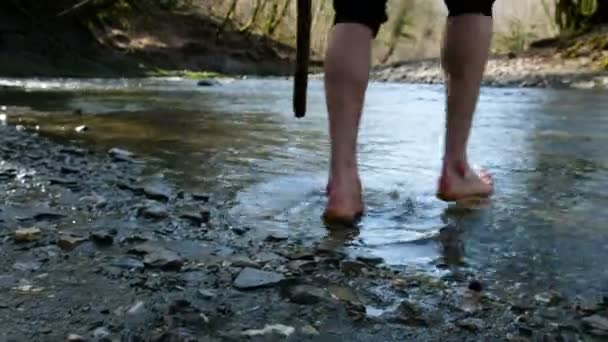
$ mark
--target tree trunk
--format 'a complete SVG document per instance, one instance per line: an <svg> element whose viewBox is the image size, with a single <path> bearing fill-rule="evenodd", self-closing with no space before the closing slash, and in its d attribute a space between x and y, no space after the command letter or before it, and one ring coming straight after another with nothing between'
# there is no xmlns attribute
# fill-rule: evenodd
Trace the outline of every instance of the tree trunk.
<svg viewBox="0 0 608 342"><path fill-rule="evenodd" d="M232 0L232 2L227 13L226 14L222 23L218 29L216 33L216 39L220 39L219 38L225 29L226 26L236 11L238 0Z"/></svg>
<svg viewBox="0 0 608 342"><path fill-rule="evenodd" d="M267 33L270 37L271 36L273 35L276 29L280 24L284 18L290 5L291 1L292 0L285 0L283 4L283 6L277 15L275 20L271 23L270 22L270 26L268 29Z"/></svg>
<svg viewBox="0 0 608 342"><path fill-rule="evenodd" d="M266 1L258 0L256 0L256 1L252 16L248 22L247 24L240 28L240 31L243 32L249 31L254 25L257 19L259 14L262 10Z"/></svg>

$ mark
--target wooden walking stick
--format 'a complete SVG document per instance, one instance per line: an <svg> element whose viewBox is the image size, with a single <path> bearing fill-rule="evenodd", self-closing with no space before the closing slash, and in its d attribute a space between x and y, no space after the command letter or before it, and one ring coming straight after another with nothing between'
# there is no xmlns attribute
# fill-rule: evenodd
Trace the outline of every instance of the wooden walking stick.
<svg viewBox="0 0 608 342"><path fill-rule="evenodd" d="M307 89L308 83L308 75L310 52L311 19L311 0L297 0L297 39L296 64L294 82L293 104L295 116L298 118L304 117L306 113Z"/></svg>

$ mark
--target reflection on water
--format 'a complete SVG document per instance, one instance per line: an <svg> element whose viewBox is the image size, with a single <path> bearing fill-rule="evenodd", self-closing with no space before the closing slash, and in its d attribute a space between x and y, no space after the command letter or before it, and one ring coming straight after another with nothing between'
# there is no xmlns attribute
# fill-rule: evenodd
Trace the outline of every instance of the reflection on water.
<svg viewBox="0 0 608 342"><path fill-rule="evenodd" d="M521 282L576 291L583 289L606 290L608 270L603 264L608 256L608 197L603 186L608 183L608 155L605 150L608 125L608 94L570 91L484 89L471 139L470 158L494 173L498 189L490 208L472 211L453 210L433 197L441 155L444 114L442 87L372 83L369 90L360 137L360 158L367 210L359 231L348 239L348 247L382 256L390 264L426 268L435 263L479 269L506 283ZM248 226L252 235L273 229L287 229L292 239L316 241L327 235L319 217L325 203L323 191L326 178L328 142L322 85L315 81L310 86L308 117L298 120L292 117L291 106L291 82L284 80L256 80L238 81L211 88L197 88L194 83L175 79L76 83L27 81L28 92L0 93L0 103L27 105L49 113L41 127L51 133L85 123L92 131L81 136L71 132L67 136L103 150L117 145L135 151L150 160L150 172L165 172L186 189L210 191L226 202L228 217L234 224ZM77 108L85 115L72 114Z"/></svg>

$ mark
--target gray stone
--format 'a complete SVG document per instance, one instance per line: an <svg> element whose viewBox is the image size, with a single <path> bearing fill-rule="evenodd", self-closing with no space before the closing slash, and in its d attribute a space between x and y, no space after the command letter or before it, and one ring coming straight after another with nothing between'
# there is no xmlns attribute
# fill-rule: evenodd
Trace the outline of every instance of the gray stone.
<svg viewBox="0 0 608 342"><path fill-rule="evenodd" d="M177 253L167 249L159 249L145 255L144 260L144 264L149 267L155 268L159 268L165 270L179 270L184 263L184 259Z"/></svg>
<svg viewBox="0 0 608 342"><path fill-rule="evenodd" d="M143 186L143 190L145 195L150 199L166 201L170 199L172 195L172 189L166 184L160 181L153 181Z"/></svg>
<svg viewBox="0 0 608 342"><path fill-rule="evenodd" d="M54 178L49 178L49 181L51 185L52 185L73 186L78 184L78 182L76 180L64 178L52 177Z"/></svg>
<svg viewBox="0 0 608 342"><path fill-rule="evenodd" d="M197 85L203 87L207 87L216 86L220 84L218 81L211 79L202 79L197 82Z"/></svg>
<svg viewBox="0 0 608 342"><path fill-rule="evenodd" d="M94 330L92 334L94 339L100 341L98 340L102 340L107 339L110 335L110 333L108 329L104 327L99 327Z"/></svg>
<svg viewBox="0 0 608 342"><path fill-rule="evenodd" d="M18 280L12 275L0 275L0 289L5 290L9 289L13 287L17 284Z"/></svg>
<svg viewBox="0 0 608 342"><path fill-rule="evenodd" d="M258 263L263 265L274 261L282 261L286 259L284 258L279 255L275 253L269 252L263 252L258 254L254 257L254 261Z"/></svg>
<svg viewBox="0 0 608 342"><path fill-rule="evenodd" d="M340 268L342 272L348 275L357 275L361 273L364 268L365 270L368 266L369 265L362 262L351 260L343 260L340 264Z"/></svg>
<svg viewBox="0 0 608 342"><path fill-rule="evenodd" d="M192 193L191 195L193 199L204 202L208 202L210 198L209 194L203 193Z"/></svg>
<svg viewBox="0 0 608 342"><path fill-rule="evenodd" d="M76 174L80 172L80 169L74 167L68 166L62 166L60 171L64 174Z"/></svg>
<svg viewBox="0 0 608 342"><path fill-rule="evenodd" d="M115 160L118 161L132 161L135 156L135 154L129 151L123 149L117 148L113 148L108 151L108 152L111 157Z"/></svg>
<svg viewBox="0 0 608 342"><path fill-rule="evenodd" d="M135 271L143 270L145 266L144 263L137 259L129 257L120 257L113 261L111 265L122 269L131 270L137 270Z"/></svg>
<svg viewBox="0 0 608 342"><path fill-rule="evenodd" d="M485 328L485 323L483 320L476 318L467 318L459 320L455 323L458 327L472 331L479 331Z"/></svg>
<svg viewBox="0 0 608 342"><path fill-rule="evenodd" d="M32 218L35 220L39 221L50 220L54 220L66 217L66 215L61 213L50 211L39 211L34 214Z"/></svg>
<svg viewBox="0 0 608 342"><path fill-rule="evenodd" d="M238 289L245 290L261 288L274 286L280 283L284 280L284 276L278 273L274 272L263 271L249 267L242 270L234 281L233 286Z"/></svg>
<svg viewBox="0 0 608 342"><path fill-rule="evenodd" d="M73 334L69 334L66 339L67 342L86 342L86 339L83 337L79 335L75 334L71 333Z"/></svg>
<svg viewBox="0 0 608 342"><path fill-rule="evenodd" d="M301 328L301 333L306 336L318 336L319 334L318 330L316 329L311 325L306 325Z"/></svg>
<svg viewBox="0 0 608 342"><path fill-rule="evenodd" d="M602 316L596 315L591 315L593 316L586 317L582 319L583 325L588 328L600 331L607 332L608 332L608 318Z"/></svg>
<svg viewBox="0 0 608 342"><path fill-rule="evenodd" d="M32 272L37 270L41 267L40 263L33 261L26 261L22 262L18 261L13 264L13 269L19 271L27 271Z"/></svg>
<svg viewBox="0 0 608 342"><path fill-rule="evenodd" d="M308 285L297 285L292 287L288 291L288 296L291 301L298 304L305 304L303 305L315 304L329 299L329 295L326 290L314 286Z"/></svg>
<svg viewBox="0 0 608 342"><path fill-rule="evenodd" d="M212 299L216 297L217 296L215 292L211 290L205 289L199 289L198 292L198 296L204 299Z"/></svg>
<svg viewBox="0 0 608 342"><path fill-rule="evenodd" d="M148 205L141 209L141 215L142 215L147 218L152 219L161 219L165 218L169 216L168 210L166 206L161 204L155 203L153 203Z"/></svg>
<svg viewBox="0 0 608 342"><path fill-rule="evenodd" d="M370 254L364 253L357 255L357 260L370 264L376 265L384 262L384 258Z"/></svg>
<svg viewBox="0 0 608 342"><path fill-rule="evenodd" d="M83 237L71 234L63 234L58 238L57 243L57 244L61 249L69 251L73 249L82 243L88 240L88 238Z"/></svg>
<svg viewBox="0 0 608 342"><path fill-rule="evenodd" d="M265 241L270 242L278 242L287 240L289 236L288 237L288 232L283 230L278 230L280 231L275 231L269 232L265 239Z"/></svg>
<svg viewBox="0 0 608 342"><path fill-rule="evenodd" d="M90 234L90 239L94 242L99 245L107 246L112 244L114 240L114 238L115 232L109 231L102 231L98 232L95 232Z"/></svg>
<svg viewBox="0 0 608 342"><path fill-rule="evenodd" d="M549 291L549 292L540 293L536 295L535 296L534 298L537 303L544 305L555 305L562 301L563 297L562 295L557 292L553 291Z"/></svg>
<svg viewBox="0 0 608 342"><path fill-rule="evenodd" d="M200 225L200 224L208 222L209 218L208 211L206 216L203 212L191 211L182 211L184 212L180 213L180 217L187 220L196 225Z"/></svg>
<svg viewBox="0 0 608 342"><path fill-rule="evenodd" d="M259 264L246 257L242 256L237 256L230 259L231 264L236 267L245 267L256 268L260 268Z"/></svg>
<svg viewBox="0 0 608 342"><path fill-rule="evenodd" d="M422 326L431 326L436 319L432 314L429 309L420 305L412 301L404 300L400 304L397 310L398 317L397 318L398 321L407 325Z"/></svg>

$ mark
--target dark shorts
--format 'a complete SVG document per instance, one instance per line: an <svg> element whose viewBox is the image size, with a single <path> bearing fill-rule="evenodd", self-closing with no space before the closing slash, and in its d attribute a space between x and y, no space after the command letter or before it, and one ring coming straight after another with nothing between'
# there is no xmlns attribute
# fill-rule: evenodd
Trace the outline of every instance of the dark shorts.
<svg viewBox="0 0 608 342"><path fill-rule="evenodd" d="M388 20L386 9L387 0L334 0L335 19L335 23L357 23L365 25L371 28L375 36L382 24ZM495 0L444 0L448 10L448 16L457 16L465 14L479 14L487 16L492 16L492 10ZM412 1L410 0L399 0L402 1Z"/></svg>

